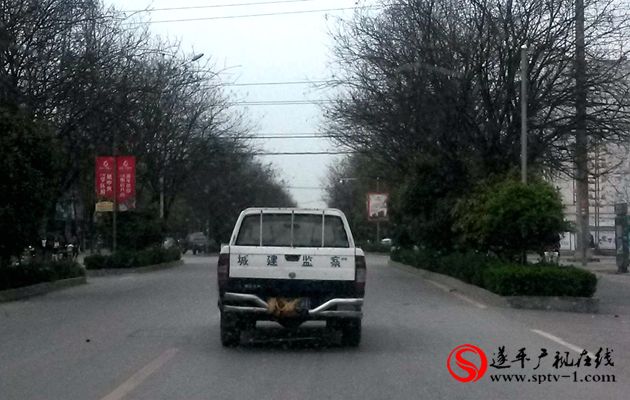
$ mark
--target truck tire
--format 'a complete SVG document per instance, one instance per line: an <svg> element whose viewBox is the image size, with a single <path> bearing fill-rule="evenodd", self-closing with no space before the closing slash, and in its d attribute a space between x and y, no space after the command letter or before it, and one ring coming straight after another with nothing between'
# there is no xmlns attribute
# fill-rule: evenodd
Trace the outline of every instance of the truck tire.
<svg viewBox="0 0 630 400"><path fill-rule="evenodd" d="M234 316L227 315L223 312L221 312L220 329L221 342L224 347L237 347L240 343L240 336L241 332L240 325L238 319Z"/></svg>
<svg viewBox="0 0 630 400"><path fill-rule="evenodd" d="M360 343L361 339L361 319L344 322L341 326L342 333L342 337L341 339L342 345L352 347L358 347Z"/></svg>

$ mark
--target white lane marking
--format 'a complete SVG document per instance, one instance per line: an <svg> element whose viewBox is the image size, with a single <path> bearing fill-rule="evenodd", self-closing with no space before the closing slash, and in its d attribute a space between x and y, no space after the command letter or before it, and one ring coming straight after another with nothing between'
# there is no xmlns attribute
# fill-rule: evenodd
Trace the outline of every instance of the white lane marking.
<svg viewBox="0 0 630 400"><path fill-rule="evenodd" d="M179 350L175 348L172 348L165 351L155 359L136 372L126 381L109 394L100 400L121 400L127 396L131 392L145 381L150 376L167 363Z"/></svg>
<svg viewBox="0 0 630 400"><path fill-rule="evenodd" d="M580 354L585 350L573 344L567 342L562 339L547 332L541 330L535 329L531 329L531 331L553 341L570 349ZM587 355L593 359L596 357L591 352L587 352Z"/></svg>
<svg viewBox="0 0 630 400"><path fill-rule="evenodd" d="M451 290L450 288L444 285L434 281L427 279L426 280L426 281L435 286L441 289L446 292L450 292Z"/></svg>
<svg viewBox="0 0 630 400"><path fill-rule="evenodd" d="M452 294L461 299L481 309L486 309L487 307L486 305L476 301L466 296L456 292L452 292Z"/></svg>
<svg viewBox="0 0 630 400"><path fill-rule="evenodd" d="M471 304L481 309L486 309L487 307L486 305L476 301L462 294L456 292L456 290L449 287L440 283L425 278L426 281L442 290L455 296L462 300Z"/></svg>

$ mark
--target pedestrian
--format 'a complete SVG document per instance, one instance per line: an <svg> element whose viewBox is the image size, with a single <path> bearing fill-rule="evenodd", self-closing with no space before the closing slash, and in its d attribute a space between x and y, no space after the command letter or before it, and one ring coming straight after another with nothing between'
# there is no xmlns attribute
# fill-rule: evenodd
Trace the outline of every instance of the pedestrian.
<svg viewBox="0 0 630 400"><path fill-rule="evenodd" d="M60 242L58 237L56 236L55 236L53 244L53 261L58 261L61 255L60 252L61 251L60 246Z"/></svg>
<svg viewBox="0 0 630 400"><path fill-rule="evenodd" d="M52 259L54 256L54 238L52 235L48 235L45 241L45 259L48 260Z"/></svg>
<svg viewBox="0 0 630 400"><path fill-rule="evenodd" d="M75 260L78 258L79 252L79 243L77 239L75 238L72 243L73 247L72 248L72 259Z"/></svg>
<svg viewBox="0 0 630 400"><path fill-rule="evenodd" d="M44 259L48 258L47 257L47 245L46 247L47 242L46 237L43 237L41 240L41 250L40 248L41 257Z"/></svg>

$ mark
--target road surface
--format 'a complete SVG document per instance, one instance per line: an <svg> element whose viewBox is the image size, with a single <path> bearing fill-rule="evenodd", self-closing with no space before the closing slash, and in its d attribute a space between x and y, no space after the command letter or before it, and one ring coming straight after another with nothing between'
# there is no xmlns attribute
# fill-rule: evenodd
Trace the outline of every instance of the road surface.
<svg viewBox="0 0 630 400"><path fill-rule="evenodd" d="M293 336L269 324L243 336L243 345L235 349L222 348L219 341L219 317L216 305L216 257L187 256L183 267L146 274L92 278L88 284L24 301L0 304L0 400L47 399L145 400L170 399L459 399L623 399L630 392L629 373L630 314L609 314L591 315L492 308L411 273L387 266L386 256L368 256L368 280L362 345L356 349L339 347L335 334L317 326L306 327ZM454 379L447 370L448 353L460 344L474 344L483 350L489 362L499 366L499 346L506 346L506 370L489 366L481 380L464 384ZM593 354L601 347L610 349L614 367L573 367L553 368L554 352L576 359L581 348ZM519 373L531 382L493 382L489 375ZM614 383L573 382L575 371L577 379L614 379ZM529 360L521 370L516 354L523 347ZM548 350L538 369L534 369L542 348ZM459 377L466 373L452 361L451 367ZM481 362L469 352L463 359ZM541 376L558 382L537 383Z"/></svg>

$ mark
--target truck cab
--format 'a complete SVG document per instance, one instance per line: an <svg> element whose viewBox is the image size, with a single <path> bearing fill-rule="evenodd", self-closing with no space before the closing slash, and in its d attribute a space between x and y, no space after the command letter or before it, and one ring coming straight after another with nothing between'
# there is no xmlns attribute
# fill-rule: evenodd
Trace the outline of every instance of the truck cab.
<svg viewBox="0 0 630 400"><path fill-rule="evenodd" d="M222 247L219 257L217 272L219 295L218 303L221 314L221 338L223 346L234 346L239 345L241 330L254 327L258 320L276 321L291 330L308 320L325 320L328 326L341 329L343 343L352 346L358 346L360 342L363 299L365 291L366 269L364 252L356 246L345 215L338 209L265 208L250 208L243 211L238 218L228 245Z"/></svg>

